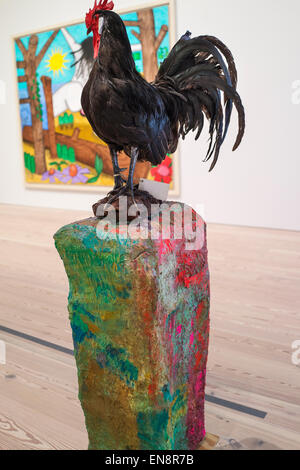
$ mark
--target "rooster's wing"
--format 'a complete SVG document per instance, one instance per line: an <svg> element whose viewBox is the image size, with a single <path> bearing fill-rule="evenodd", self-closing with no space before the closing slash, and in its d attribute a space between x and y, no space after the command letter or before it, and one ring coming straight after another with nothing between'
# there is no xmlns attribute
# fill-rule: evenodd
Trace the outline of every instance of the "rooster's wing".
<svg viewBox="0 0 300 470"><path fill-rule="evenodd" d="M98 136L107 143L115 145L119 150L123 149L130 156L132 147L137 147L139 151L139 160L147 160L156 165L164 159L168 151L170 130L169 119L162 99L158 90L137 74L130 80L114 78L105 80L92 80L87 96L83 100L89 102L84 105L88 110L87 116Z"/></svg>

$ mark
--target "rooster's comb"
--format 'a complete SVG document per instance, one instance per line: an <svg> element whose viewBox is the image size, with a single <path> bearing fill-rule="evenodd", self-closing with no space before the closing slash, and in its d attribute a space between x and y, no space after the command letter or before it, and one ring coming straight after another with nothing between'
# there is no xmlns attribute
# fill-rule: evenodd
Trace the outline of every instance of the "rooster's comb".
<svg viewBox="0 0 300 470"><path fill-rule="evenodd" d="M93 9L90 9L88 13L86 15L86 24L88 28L92 23L94 13L98 10L113 10L114 6L114 5L113 1L104 0L100 0L99 3L100 4L97 4L97 0L95 0L95 4Z"/></svg>

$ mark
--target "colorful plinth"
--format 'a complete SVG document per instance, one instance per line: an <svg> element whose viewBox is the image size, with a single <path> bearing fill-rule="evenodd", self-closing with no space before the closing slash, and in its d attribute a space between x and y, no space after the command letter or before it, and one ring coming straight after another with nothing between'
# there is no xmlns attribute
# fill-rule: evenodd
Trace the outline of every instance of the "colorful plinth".
<svg viewBox="0 0 300 470"><path fill-rule="evenodd" d="M186 237L177 240L172 230L180 228L180 218L174 218L170 235L166 238L167 230L163 229L163 234L153 235L154 231L163 224L161 215L156 222L149 222L148 238L125 236L128 225L111 226L107 233L97 226L98 220L94 218L68 225L59 230L55 236L56 247L64 263L70 284L69 309L79 381L79 397L85 415L90 449L109 450L197 450L205 436L204 410L206 369L209 333L209 278L206 242L206 227L202 219L193 210L192 229L198 231L198 241L191 251ZM183 207L181 203L177 210L178 214Z"/></svg>

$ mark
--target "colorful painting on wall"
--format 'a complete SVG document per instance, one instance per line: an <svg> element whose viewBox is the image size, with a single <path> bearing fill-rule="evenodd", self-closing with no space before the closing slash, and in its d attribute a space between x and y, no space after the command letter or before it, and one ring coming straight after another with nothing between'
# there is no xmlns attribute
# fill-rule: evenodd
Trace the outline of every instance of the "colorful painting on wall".
<svg viewBox="0 0 300 470"><path fill-rule="evenodd" d="M113 169L108 148L93 132L81 108L81 94L93 65L93 55L92 36L87 36L85 23L83 22L16 38L15 43L17 72L26 184L32 187L45 188L61 186L70 189L85 189L95 187L105 190L113 185ZM120 14L127 29L137 70L149 81L153 80L161 63L170 51L170 4L164 4ZM135 178L146 178L170 184L173 195L178 192L177 155L168 155L161 165L152 168L150 163L138 163ZM119 154L120 167L129 167L129 158L124 154Z"/></svg>

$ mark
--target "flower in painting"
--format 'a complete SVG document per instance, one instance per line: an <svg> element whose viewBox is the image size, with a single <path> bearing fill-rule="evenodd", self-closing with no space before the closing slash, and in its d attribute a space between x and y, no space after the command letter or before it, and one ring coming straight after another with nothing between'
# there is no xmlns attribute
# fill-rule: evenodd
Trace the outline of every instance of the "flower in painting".
<svg viewBox="0 0 300 470"><path fill-rule="evenodd" d="M61 172L60 177L61 182L66 183L70 181L74 184L79 183L86 183L88 179L86 175L86 174L91 172L88 168L82 168L81 166L74 164L72 164L66 168Z"/></svg>
<svg viewBox="0 0 300 470"><path fill-rule="evenodd" d="M47 171L43 173L42 177L42 181L49 180L50 183L55 183L55 178L60 178L60 172L59 172L53 168L52 168Z"/></svg>
<svg viewBox="0 0 300 470"><path fill-rule="evenodd" d="M151 174L154 178L155 181L170 184L172 180L173 171L172 166L172 160L168 155L165 160L159 165L151 169Z"/></svg>

